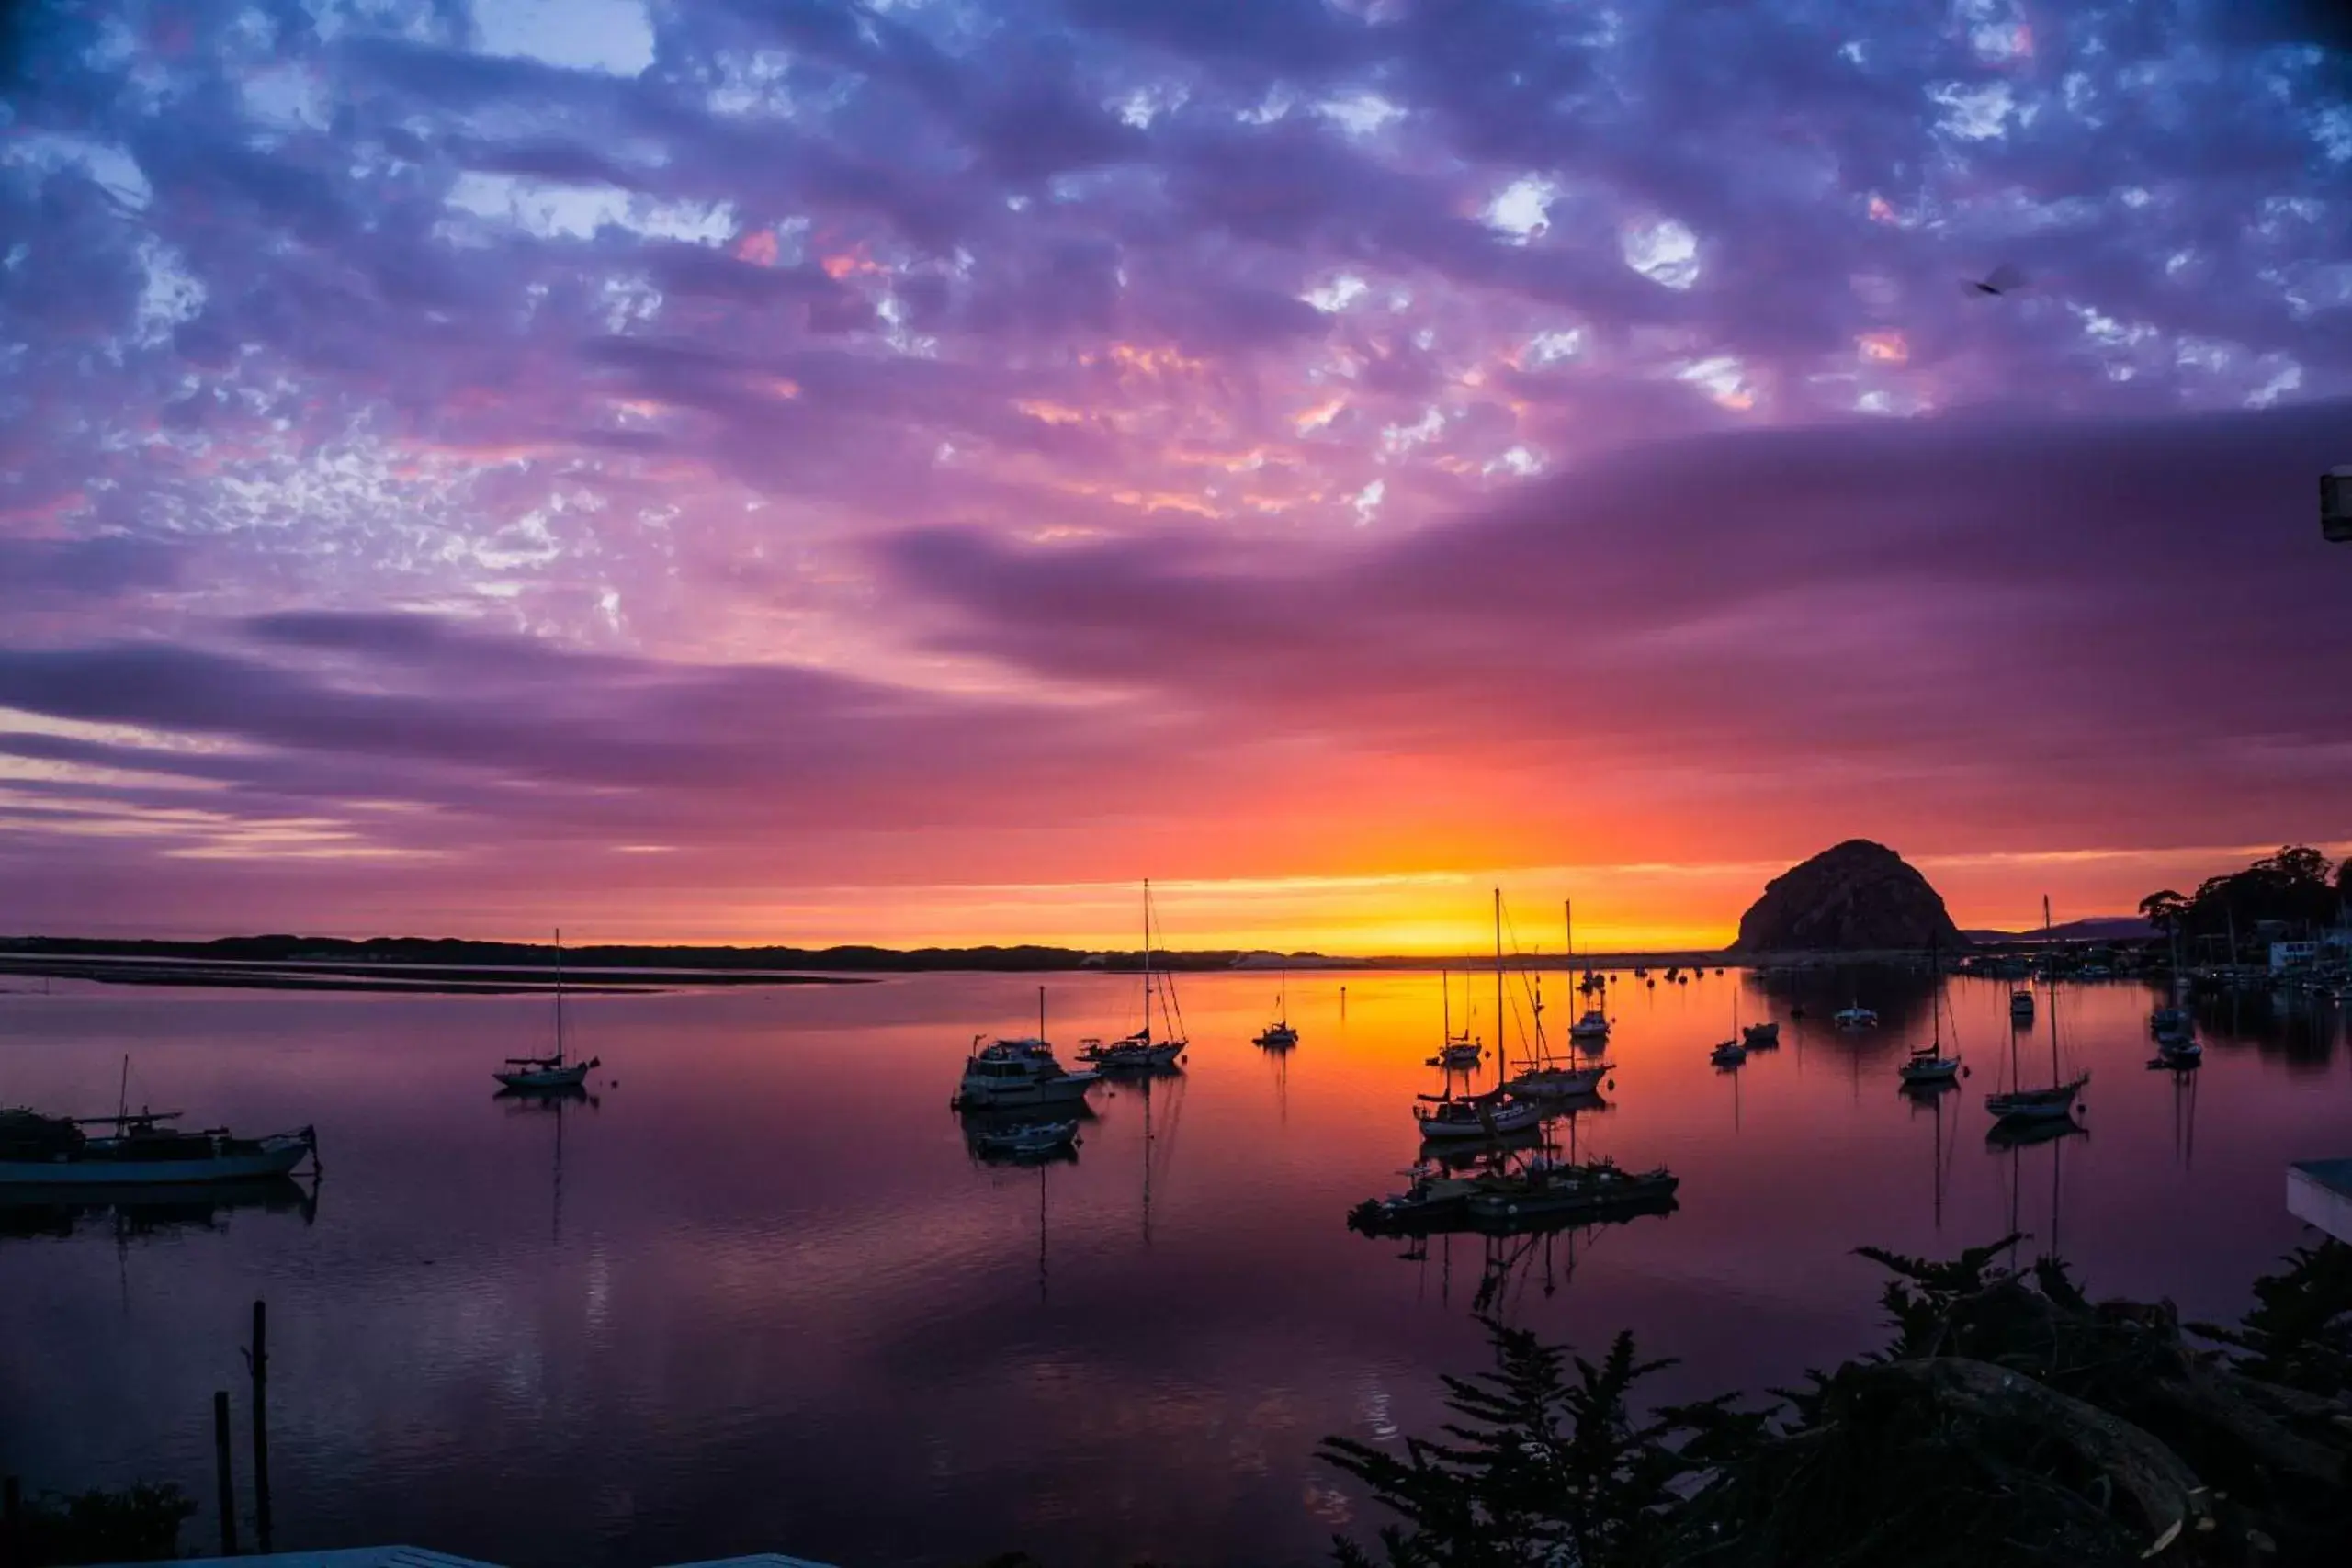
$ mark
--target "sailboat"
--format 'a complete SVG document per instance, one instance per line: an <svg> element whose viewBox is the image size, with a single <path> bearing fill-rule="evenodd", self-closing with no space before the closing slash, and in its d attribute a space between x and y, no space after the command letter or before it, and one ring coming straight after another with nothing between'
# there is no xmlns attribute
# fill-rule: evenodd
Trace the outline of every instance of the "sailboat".
<svg viewBox="0 0 2352 1568"><path fill-rule="evenodd" d="M2173 935L2172 1002L2153 1011L2149 1022L2162 1063L2168 1066L2193 1066L2201 1059L2202 1047L2195 1039L2193 1019L2188 1010L2180 1004L2178 942L2177 931Z"/></svg>
<svg viewBox="0 0 2352 1568"><path fill-rule="evenodd" d="M493 1071L493 1078L507 1089L529 1091L564 1090L582 1087L589 1072L602 1063L595 1057L581 1063L566 1060L563 1021L562 948L560 929L555 932L555 987L554 990L555 1049L551 1055L506 1058L503 1070Z"/></svg>
<svg viewBox="0 0 2352 1568"><path fill-rule="evenodd" d="M1450 971L1441 970L1443 1042L1439 1054L1430 1063L1447 1070L1471 1071L1476 1068L1484 1056L1483 1046L1473 1038L1465 1022L1465 1029L1458 1036L1451 1028L1450 995Z"/></svg>
<svg viewBox="0 0 2352 1568"><path fill-rule="evenodd" d="M2051 1019L2052 1083L2046 1088L2025 1089L2018 1063L2016 1036L2011 1036L2010 1089L1988 1095L1985 1108L1999 1122L2070 1121L2076 1099L2089 1077L2086 1072L2062 1082L2056 1017L2056 979L2054 969L2051 976ZM2045 895L2045 944L2049 940L2051 919L2049 898Z"/></svg>
<svg viewBox="0 0 2352 1568"><path fill-rule="evenodd" d="M1425 1141L1479 1139L1488 1141L1539 1127L1543 1111L1533 1100L1514 1096L1507 1087L1460 1099L1453 1097L1450 1081L1442 1096L1421 1096L1412 1111ZM1496 947L1496 977L1498 1077L1502 1066L1505 1010L1501 931L1501 900L1499 887L1494 893Z"/></svg>
<svg viewBox="0 0 2352 1568"><path fill-rule="evenodd" d="M1156 1069L1172 1066L1188 1047L1171 975L1156 973L1152 962L1153 916L1148 879L1144 884L1144 946L1142 959L1142 1024L1134 1033L1108 1043L1094 1039L1083 1043L1079 1056L1104 1070ZM1153 1031L1155 1004L1163 1028L1163 1034L1156 1039Z"/></svg>
<svg viewBox="0 0 2352 1568"><path fill-rule="evenodd" d="M1581 1066L1569 1066L1552 1060L1543 1028L1540 989L1532 1000L1533 1023L1532 1027L1527 1065L1506 1086L1513 1095L1544 1099L1563 1099L1595 1095L1615 1065L1606 1059ZM1600 1017L1598 1008L1584 1015L1589 1019ZM1606 1039L1606 1020L1601 1021L1601 1038Z"/></svg>
<svg viewBox="0 0 2352 1568"><path fill-rule="evenodd" d="M1941 1032L1943 1004L1943 983L1939 942L1931 1003L1934 1034L1930 1043L1914 1048L1898 1069L1898 1076L1906 1087L1940 1085L1953 1081L1962 1069L1962 1058L1957 1049L1948 1055L1944 1055Z"/></svg>
<svg viewBox="0 0 2352 1568"><path fill-rule="evenodd" d="M1285 963L1283 972L1281 990L1278 997L1278 1016L1276 1021L1269 1025L1255 1037L1255 1044L1273 1049L1286 1049L1295 1045L1298 1039L1298 1031L1287 1021L1287 966Z"/></svg>
<svg viewBox="0 0 2352 1568"><path fill-rule="evenodd" d="M1599 1005L1587 1007L1568 1031L1571 1041L1581 1047L1596 1047L1606 1044L1610 1032L1610 1027L1604 1010ZM1588 967L1579 985L1580 993L1592 997L1603 988L1596 974ZM1572 918L1572 901L1564 901L1564 914L1566 919L1569 961L1572 968L1575 961Z"/></svg>

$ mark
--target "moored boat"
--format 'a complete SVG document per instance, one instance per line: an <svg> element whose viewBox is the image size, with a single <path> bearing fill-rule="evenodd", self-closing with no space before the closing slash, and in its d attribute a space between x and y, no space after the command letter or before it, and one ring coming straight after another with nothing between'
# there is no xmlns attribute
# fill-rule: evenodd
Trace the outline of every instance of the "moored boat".
<svg viewBox="0 0 2352 1568"><path fill-rule="evenodd" d="M493 1071L492 1077L505 1089L519 1091L560 1091L582 1088L590 1071L602 1065L600 1059L593 1057L582 1063L567 1059L564 1030L562 947L560 928L555 934L555 976L554 997L555 1046L551 1055L506 1058L502 1068Z"/></svg>
<svg viewBox="0 0 2352 1568"><path fill-rule="evenodd" d="M1077 1146L1080 1122L1075 1118L1054 1120L1023 1121L973 1129L969 1140L975 1151L981 1155L1013 1158L1050 1156Z"/></svg>
<svg viewBox="0 0 2352 1568"><path fill-rule="evenodd" d="M1554 1216L1600 1216L1634 1212L1649 1212L1671 1206L1679 1179L1663 1167L1642 1172L1626 1171L1611 1160L1563 1161L1545 1157L1532 1159L1519 1171L1488 1179L1464 1201L1473 1223L1498 1223Z"/></svg>
<svg viewBox="0 0 2352 1568"><path fill-rule="evenodd" d="M1716 1045L1710 1053L1710 1061L1718 1067L1736 1067L1744 1063L1748 1054L1746 1046L1736 1040L1727 1040Z"/></svg>
<svg viewBox="0 0 2352 1568"><path fill-rule="evenodd" d="M1780 1025L1778 1020L1745 1025L1742 1031L1742 1043L1750 1051L1775 1049L1780 1043Z"/></svg>
<svg viewBox="0 0 2352 1568"><path fill-rule="evenodd" d="M959 1110L988 1110L1069 1104L1080 1101L1102 1075L1091 1070L1070 1071L1062 1067L1043 1038L999 1039L983 1045L976 1036L953 1106Z"/></svg>
<svg viewBox="0 0 2352 1568"><path fill-rule="evenodd" d="M1834 1016L1834 1022L1839 1029L1854 1029L1876 1027L1880 1021L1878 1013L1873 1010L1860 1006L1858 1002L1846 1009L1838 1010Z"/></svg>
<svg viewBox="0 0 2352 1568"><path fill-rule="evenodd" d="M166 1125L182 1118L182 1111L122 1113L106 1117L74 1118L51 1116L26 1109L0 1109L0 1184L82 1189L96 1186L144 1186L252 1181L288 1177L307 1160L316 1165L316 1135L311 1127L254 1138L240 1138L224 1128L188 1130ZM85 1128L111 1128L95 1136Z"/></svg>
<svg viewBox="0 0 2352 1568"><path fill-rule="evenodd" d="M1432 1142L1493 1139L1537 1127L1543 1119L1540 1107L1532 1100L1520 1099L1501 1089L1460 1099L1423 1096L1413 1111L1422 1138Z"/></svg>
<svg viewBox="0 0 2352 1568"><path fill-rule="evenodd" d="M1997 1121L2021 1122L2071 1121L2075 1102L2089 1076L2086 1072L2062 1081L2057 1022L2056 981L2052 979L2050 1033L2052 1083L2043 1088L2023 1088L2014 1032L2011 1037L2009 1089L1987 1095L1986 1109ZM2045 943L2051 928L2050 903L2045 896Z"/></svg>

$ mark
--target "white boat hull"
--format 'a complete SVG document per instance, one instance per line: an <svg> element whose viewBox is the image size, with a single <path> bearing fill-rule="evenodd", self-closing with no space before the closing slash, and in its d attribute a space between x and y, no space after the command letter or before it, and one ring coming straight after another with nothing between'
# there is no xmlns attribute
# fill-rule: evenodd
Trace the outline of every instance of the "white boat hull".
<svg viewBox="0 0 2352 1568"><path fill-rule="evenodd" d="M958 1097L958 1107L967 1109L1010 1109L1048 1105L1062 1105L1082 1101L1089 1088L1100 1080L1098 1073L1080 1071L1041 1080L1023 1082L967 1082Z"/></svg>
<svg viewBox="0 0 2352 1568"><path fill-rule="evenodd" d="M263 1140L260 1150L215 1157L172 1160L119 1160L87 1156L44 1161L0 1161L0 1184L62 1188L138 1187L251 1180L288 1175L311 1155L313 1143L300 1134L284 1134Z"/></svg>

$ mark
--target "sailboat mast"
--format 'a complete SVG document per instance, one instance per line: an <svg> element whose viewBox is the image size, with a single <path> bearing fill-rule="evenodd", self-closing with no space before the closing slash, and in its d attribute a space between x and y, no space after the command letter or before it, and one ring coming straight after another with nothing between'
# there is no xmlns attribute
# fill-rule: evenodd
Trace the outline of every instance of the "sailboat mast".
<svg viewBox="0 0 2352 1568"><path fill-rule="evenodd" d="M1500 892L1498 886L1494 891L1494 908L1497 1003L1496 1010L1497 1053L1498 1086L1505 1069L1507 1051L1502 952Z"/></svg>
<svg viewBox="0 0 2352 1568"><path fill-rule="evenodd" d="M2052 944L2051 909L2049 897L2046 894L2043 898L2045 916L2045 949L2050 965L2050 1041L2052 1055L2052 1084L2054 1089L2060 1081L2060 1067L2057 1027L2057 977L2056 956Z"/></svg>
<svg viewBox="0 0 2352 1568"><path fill-rule="evenodd" d="M1148 1047L1151 1042L1152 1009L1154 997L1151 969L1151 934L1149 885L1148 877L1144 880L1143 918L1143 1043Z"/></svg>
<svg viewBox="0 0 2352 1568"><path fill-rule="evenodd" d="M564 1057L562 950L560 929L557 927L555 933L555 1005L556 1057L560 1065Z"/></svg>
<svg viewBox="0 0 2352 1568"><path fill-rule="evenodd" d="M1046 987L1041 984L1038 988L1038 1038L1042 1042L1046 1038Z"/></svg>
<svg viewBox="0 0 2352 1568"><path fill-rule="evenodd" d="M1454 1043L1451 1029L1450 1010L1450 971L1442 968L1442 1006L1443 1021L1443 1043L1448 1046Z"/></svg>

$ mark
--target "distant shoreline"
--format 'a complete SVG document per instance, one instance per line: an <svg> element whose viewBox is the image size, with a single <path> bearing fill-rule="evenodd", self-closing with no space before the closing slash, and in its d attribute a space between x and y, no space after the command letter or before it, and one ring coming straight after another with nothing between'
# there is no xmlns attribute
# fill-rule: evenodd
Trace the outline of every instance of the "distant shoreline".
<svg viewBox="0 0 2352 1568"><path fill-rule="evenodd" d="M418 938L338 939L267 936L192 942L44 938L0 939L0 976L85 980L103 984L396 994L525 995L552 988L559 973L549 945ZM601 945L565 950L560 961L563 984L582 993L639 994L683 988L865 984L889 975L951 972L1012 974L1135 973L1142 955L1038 946L899 950L859 946L820 949ZM1515 970L1729 970L1920 962L1926 949L1766 953L1688 949L1642 953L1511 954L1506 961ZM1226 973L1478 970L1492 967L1492 954L1333 956L1311 953L1182 950L1154 953L1155 965L1181 973ZM1976 949L2039 946L2038 939L2016 937L1996 944L1979 939Z"/></svg>

